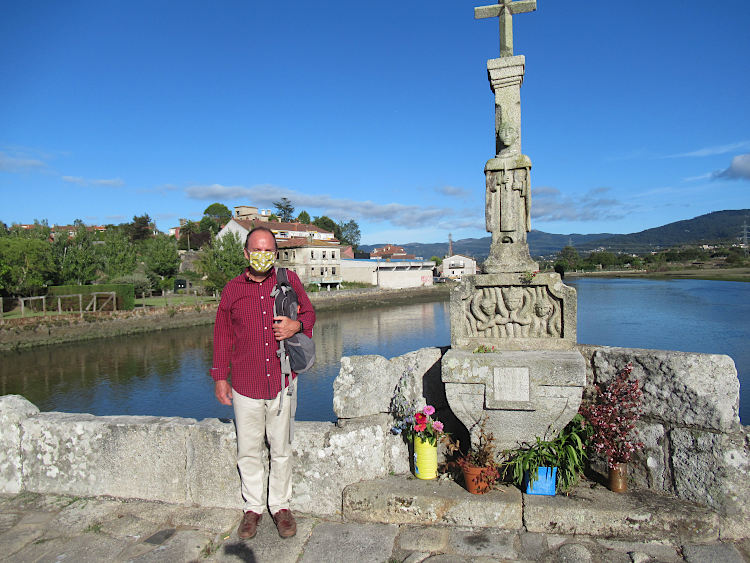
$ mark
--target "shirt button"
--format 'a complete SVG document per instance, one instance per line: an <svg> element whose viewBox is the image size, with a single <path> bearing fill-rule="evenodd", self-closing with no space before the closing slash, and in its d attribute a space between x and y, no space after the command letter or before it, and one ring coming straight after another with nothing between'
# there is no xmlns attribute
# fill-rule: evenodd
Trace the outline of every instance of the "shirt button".
<svg viewBox="0 0 750 563"><path fill-rule="evenodd" d="M267 358L266 360L267 362L271 360Z"/></svg>
<svg viewBox="0 0 750 563"><path fill-rule="evenodd" d="M268 346L268 344L266 341L265 345Z"/></svg>
<svg viewBox="0 0 750 563"><path fill-rule="evenodd" d="M264 296L260 296L260 299L264 299Z"/></svg>

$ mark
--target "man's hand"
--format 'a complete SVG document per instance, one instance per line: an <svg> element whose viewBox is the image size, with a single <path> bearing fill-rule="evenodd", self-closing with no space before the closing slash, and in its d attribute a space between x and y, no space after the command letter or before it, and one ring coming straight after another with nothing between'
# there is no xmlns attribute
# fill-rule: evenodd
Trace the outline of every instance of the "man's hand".
<svg viewBox="0 0 750 563"><path fill-rule="evenodd" d="M230 384L225 380L220 380L215 382L215 395L217 399L220 403L224 405L231 406L232 402L232 392Z"/></svg>
<svg viewBox="0 0 750 563"><path fill-rule="evenodd" d="M285 316L277 316L272 319L274 320L273 329L274 335L277 341L288 339L299 331L301 324L299 321L293 320Z"/></svg>

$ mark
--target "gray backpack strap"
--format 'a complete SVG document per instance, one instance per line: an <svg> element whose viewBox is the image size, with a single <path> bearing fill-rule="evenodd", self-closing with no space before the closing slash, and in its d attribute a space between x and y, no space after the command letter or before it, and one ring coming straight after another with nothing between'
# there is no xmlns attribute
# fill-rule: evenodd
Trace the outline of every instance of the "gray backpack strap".
<svg viewBox="0 0 750 563"><path fill-rule="evenodd" d="M291 395L296 389L292 390L292 370L290 364L289 358L286 352L286 345L284 340L280 340L278 344L277 356L279 357L281 366L281 372L280 376L281 390L279 406L277 416L281 414L285 394ZM281 311L277 311L276 304L276 296L282 291L279 284L284 283L289 284L287 272L287 268L276 268L277 283L271 293L273 299L274 305L273 313L274 317L284 313ZM286 393L284 393L285 376L291 380ZM293 421L290 425L290 442L291 440ZM296 403L292 404L296 411ZM292 418L295 415L291 414ZM294 398L296 399L296 393Z"/></svg>

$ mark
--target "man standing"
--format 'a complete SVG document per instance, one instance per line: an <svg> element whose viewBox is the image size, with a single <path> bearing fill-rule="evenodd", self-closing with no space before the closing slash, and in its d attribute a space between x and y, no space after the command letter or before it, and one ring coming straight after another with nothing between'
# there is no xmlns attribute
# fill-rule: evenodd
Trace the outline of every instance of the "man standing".
<svg viewBox="0 0 750 563"><path fill-rule="evenodd" d="M291 381L282 379L281 365L277 353L278 343L301 331L311 338L315 317L315 312L297 275L289 270L288 279L297 294L300 308L297 321L285 316L273 316L274 300L271 294L277 283L276 272L273 266L277 245L273 232L264 227L256 227L247 235L244 254L250 265L244 273L229 281L222 292L214 329L214 350L211 374L215 382L215 394L220 403L234 406L238 446L238 461L244 505L244 516L238 530L239 538L253 538L265 507L262 502L263 474L261 455L265 437L269 442L271 463L268 490L268 506L281 538L292 537L296 532L296 523L289 509L292 487L292 450L289 435L291 397L284 396ZM227 380L231 367L231 387Z"/></svg>

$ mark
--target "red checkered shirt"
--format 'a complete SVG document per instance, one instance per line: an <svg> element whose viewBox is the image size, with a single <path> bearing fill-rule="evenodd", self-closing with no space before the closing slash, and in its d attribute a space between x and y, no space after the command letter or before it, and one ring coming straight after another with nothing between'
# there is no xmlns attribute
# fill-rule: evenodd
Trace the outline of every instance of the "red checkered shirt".
<svg viewBox="0 0 750 563"><path fill-rule="evenodd" d="M242 395L255 399L273 399L281 390L281 365L277 355L278 345L273 333L273 300L271 293L277 282L275 267L269 276L261 282L255 282L248 277L246 272L228 282L222 293L214 327L213 364L211 375L215 381L226 380L231 372L231 382L233 389ZM311 338L316 316L311 303L296 273L288 270L288 280L297 294L300 307L298 318L303 324L305 334Z"/></svg>

